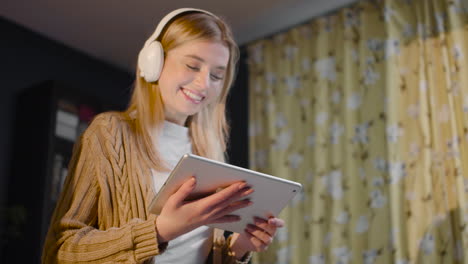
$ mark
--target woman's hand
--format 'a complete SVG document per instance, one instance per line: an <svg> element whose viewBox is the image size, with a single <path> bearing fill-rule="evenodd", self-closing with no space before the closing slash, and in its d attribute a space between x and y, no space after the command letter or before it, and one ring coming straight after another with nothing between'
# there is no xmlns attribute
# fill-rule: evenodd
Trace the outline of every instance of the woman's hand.
<svg viewBox="0 0 468 264"><path fill-rule="evenodd" d="M241 234L235 232L231 241L231 250L235 255L236 259L240 259L249 251L254 251L258 252L265 251L272 242L278 228L284 227L284 221L281 219L272 217L267 220L260 218L254 218L254 224L249 224L245 230L245 232Z"/></svg>
<svg viewBox="0 0 468 264"><path fill-rule="evenodd" d="M177 192L170 196L170 197L162 209L160 214L157 218L156 223L157 234L159 243L167 242L177 237L203 225L214 223L222 223L239 221L241 217L234 215L229 215L234 211L252 204L249 200L238 200L254 192L243 182L233 183L233 184L216 193L200 199L192 201L184 201L194 189L196 185L196 180L193 176L181 186Z"/></svg>

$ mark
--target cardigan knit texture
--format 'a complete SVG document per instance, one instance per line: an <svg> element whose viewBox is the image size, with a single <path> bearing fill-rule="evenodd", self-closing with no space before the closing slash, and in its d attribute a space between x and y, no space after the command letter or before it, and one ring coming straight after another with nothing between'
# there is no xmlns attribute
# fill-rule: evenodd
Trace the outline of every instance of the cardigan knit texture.
<svg viewBox="0 0 468 264"><path fill-rule="evenodd" d="M75 145L69 167L69 173L65 181L63 189L50 222L49 230L44 245L42 259L42 263L151 263L153 256L163 253L167 243L158 243L155 223L157 216L148 212L148 207L155 194L153 186L151 170L137 149L134 120L121 113L109 112L97 116ZM225 239L222 230L215 229L213 237L213 246L211 254L206 263L237 263L229 248L230 237Z"/></svg>

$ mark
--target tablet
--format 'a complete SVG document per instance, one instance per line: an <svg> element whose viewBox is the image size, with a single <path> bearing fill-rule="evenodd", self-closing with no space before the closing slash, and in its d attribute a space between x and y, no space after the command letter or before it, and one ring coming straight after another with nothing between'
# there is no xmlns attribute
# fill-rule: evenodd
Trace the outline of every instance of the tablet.
<svg viewBox="0 0 468 264"><path fill-rule="evenodd" d="M176 192L183 183L194 175L198 181L190 199L197 199L215 192L221 188L226 187L235 182L244 181L255 190L253 193L241 199L249 199L254 203L251 205L232 212L231 214L240 216L241 220L237 222L209 224L209 226L229 231L242 233L248 224L253 222L253 217L257 216L262 218L267 219L271 216L278 216L282 209L287 206L291 199L302 190L302 185L299 183L243 168L231 165L191 154L185 154L180 160L173 170L170 175L153 200L150 205L150 212L158 215L169 196Z"/></svg>

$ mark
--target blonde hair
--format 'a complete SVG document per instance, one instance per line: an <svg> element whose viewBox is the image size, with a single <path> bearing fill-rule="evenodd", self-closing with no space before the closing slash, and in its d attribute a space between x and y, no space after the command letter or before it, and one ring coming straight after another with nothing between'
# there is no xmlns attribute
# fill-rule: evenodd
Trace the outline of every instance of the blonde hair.
<svg viewBox="0 0 468 264"><path fill-rule="evenodd" d="M193 153L212 159L221 161L225 160L226 143L228 139L229 129L226 119L225 111L227 96L235 76L236 64L239 57L239 51L229 28L220 18L198 12L192 12L179 15L163 30L158 39L161 43L165 53L187 42L195 40L202 40L219 41L227 47L230 55L225 76L222 90L217 100L206 106L199 112L188 118L186 122L192 142ZM148 83L141 77L137 68L133 92L130 103L125 113L126 115L136 114L133 127L137 136L138 148L141 153L153 168L161 171L166 169L161 155L153 146L165 118L164 113L164 105L159 88L158 82Z"/></svg>

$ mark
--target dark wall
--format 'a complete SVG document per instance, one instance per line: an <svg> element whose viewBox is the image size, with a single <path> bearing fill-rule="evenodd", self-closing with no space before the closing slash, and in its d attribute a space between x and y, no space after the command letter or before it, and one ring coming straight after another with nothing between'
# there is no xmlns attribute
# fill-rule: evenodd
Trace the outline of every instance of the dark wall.
<svg viewBox="0 0 468 264"><path fill-rule="evenodd" d="M15 102L19 93L25 89L45 80L57 80L72 88L77 89L84 94L94 97L99 100L103 100L117 107L125 107L133 80L133 76L129 73L111 66L28 30L0 17L0 30L1 34L0 49L0 118L1 122L0 129L0 245L5 244L3 233L5 222L5 210L10 172L13 134L13 127L15 115Z"/></svg>
<svg viewBox="0 0 468 264"><path fill-rule="evenodd" d="M2 37L0 43L0 77L1 83L0 94L0 117L2 121L0 133L0 202L3 201L6 187L5 180L7 175L11 134L11 126L14 115L14 102L18 93L24 89L44 80L59 80L81 90L85 93L105 100L115 104L125 106L128 99L129 91L134 77L129 73L111 66L58 43L45 38L4 19L0 19L0 30Z"/></svg>
<svg viewBox="0 0 468 264"><path fill-rule="evenodd" d="M127 104L133 79L133 73L129 73L44 37L7 20L0 17L0 30L1 34L0 49L0 78L1 82L0 95L0 210L6 203L8 185L10 154L12 152L13 126L15 115L15 102L18 94L25 89L45 80L57 80L62 83L69 84L70 88L77 89L86 94L123 108ZM247 95L247 68L245 52L242 52L237 78L228 101L228 118L231 122L231 140L229 144L229 159L231 163L248 168L247 127L248 116L247 111L248 100ZM0 234L2 234L4 220L0 211Z"/></svg>

